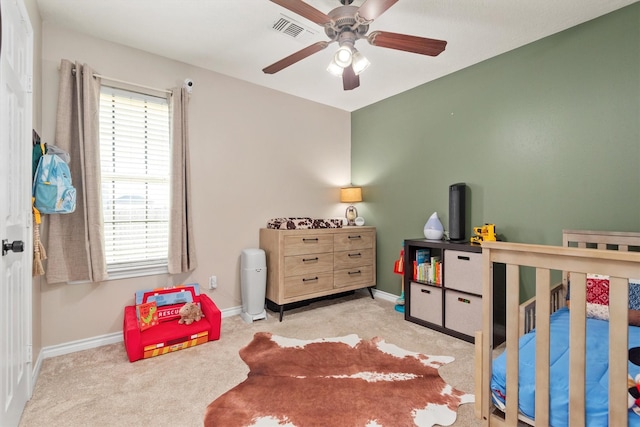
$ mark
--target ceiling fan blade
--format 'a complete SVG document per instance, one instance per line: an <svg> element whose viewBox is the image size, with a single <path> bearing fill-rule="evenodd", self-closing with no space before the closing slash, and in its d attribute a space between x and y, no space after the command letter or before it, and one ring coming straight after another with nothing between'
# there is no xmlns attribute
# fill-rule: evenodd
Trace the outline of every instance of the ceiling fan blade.
<svg viewBox="0 0 640 427"><path fill-rule="evenodd" d="M273 74L280 71L285 68L305 58L326 48L330 43L325 41L321 41L315 43L280 60L266 67L262 71L267 74Z"/></svg>
<svg viewBox="0 0 640 427"><path fill-rule="evenodd" d="M382 31L373 31L367 38L371 45L383 47L431 56L436 56L445 50L447 42L442 40L433 39L407 35Z"/></svg>
<svg viewBox="0 0 640 427"><path fill-rule="evenodd" d="M350 66L344 68L342 76L343 80L343 88L346 92L346 90L352 90L360 86L359 76L355 74L352 65L348 65Z"/></svg>
<svg viewBox="0 0 640 427"><path fill-rule="evenodd" d="M300 0L270 0L273 2L315 23L322 26L333 21L328 15L316 9L310 5Z"/></svg>
<svg viewBox="0 0 640 427"><path fill-rule="evenodd" d="M396 3L399 0L366 0L364 4L361 5L357 12L358 15L366 21L371 21L375 19Z"/></svg>

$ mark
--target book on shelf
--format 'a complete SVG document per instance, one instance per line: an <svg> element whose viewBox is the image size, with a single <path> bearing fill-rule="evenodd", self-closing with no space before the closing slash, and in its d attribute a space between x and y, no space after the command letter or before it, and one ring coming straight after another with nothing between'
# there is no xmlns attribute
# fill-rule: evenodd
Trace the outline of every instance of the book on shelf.
<svg viewBox="0 0 640 427"><path fill-rule="evenodd" d="M431 252L429 248L421 248L415 250L414 273L414 280L426 282L431 281L429 280L430 274L430 254Z"/></svg>
<svg viewBox="0 0 640 427"><path fill-rule="evenodd" d="M430 249L417 249L416 252L416 261L418 265L428 262L429 262L430 258Z"/></svg>
<svg viewBox="0 0 640 427"><path fill-rule="evenodd" d="M441 285L442 281L442 263L439 256L430 256L429 248L424 250L420 249L416 251L416 259L413 264L413 277L416 281L425 282L437 285Z"/></svg>
<svg viewBox="0 0 640 427"><path fill-rule="evenodd" d="M416 264L416 268L414 270L414 280L420 281L423 282L429 282L430 272L431 267L429 263L422 263L420 264Z"/></svg>
<svg viewBox="0 0 640 427"><path fill-rule="evenodd" d="M440 259L441 258L437 256L433 256L430 260L431 265L430 272L429 281L435 284L440 284L439 277L440 263L441 265Z"/></svg>

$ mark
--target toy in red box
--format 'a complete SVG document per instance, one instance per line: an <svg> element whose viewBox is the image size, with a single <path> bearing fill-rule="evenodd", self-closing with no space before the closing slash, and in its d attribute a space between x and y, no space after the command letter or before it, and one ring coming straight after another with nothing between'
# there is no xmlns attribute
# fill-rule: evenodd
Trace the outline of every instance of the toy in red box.
<svg viewBox="0 0 640 427"><path fill-rule="evenodd" d="M182 324L190 325L191 323L200 321L204 316L198 304L194 303L186 303L181 307L179 311L180 319L177 323Z"/></svg>
<svg viewBox="0 0 640 427"><path fill-rule="evenodd" d="M143 330L139 327L135 305L126 306L124 312L123 330L125 349L131 362L164 354L197 345L220 338L221 320L221 313L213 301L205 294L192 296L200 306L203 316L201 320L188 325L179 323L179 316L171 319L165 318L153 327ZM170 305L168 306L158 307L158 313L163 308L176 306Z"/></svg>
<svg viewBox="0 0 640 427"><path fill-rule="evenodd" d="M199 303L198 297L200 294L198 283L193 284L174 286L170 287L142 290L136 292L136 305L138 305L150 302L155 302L157 306L157 316L159 322L176 319L180 317L179 310L186 303Z"/></svg>

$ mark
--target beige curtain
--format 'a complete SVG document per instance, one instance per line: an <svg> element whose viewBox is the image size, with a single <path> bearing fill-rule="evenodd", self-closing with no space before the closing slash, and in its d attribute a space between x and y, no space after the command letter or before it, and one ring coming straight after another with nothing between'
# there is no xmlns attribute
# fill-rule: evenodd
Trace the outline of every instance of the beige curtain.
<svg viewBox="0 0 640 427"><path fill-rule="evenodd" d="M46 271L47 283L82 281L98 282L108 279L104 251L104 239L101 195L99 151L99 108L100 80L94 77L94 71L89 66L71 62L63 59L61 63L55 141L55 145L70 154L70 167L73 184L77 191L77 203L75 212L68 214L58 214L48 215L49 222L48 233L48 261Z"/></svg>
<svg viewBox="0 0 640 427"><path fill-rule="evenodd" d="M190 271L197 267L193 228L192 212L190 200L191 196L188 124L188 112L189 92L184 88L174 88L171 93L173 118L172 127L172 167L171 202L168 259L168 271L172 274L182 273Z"/></svg>

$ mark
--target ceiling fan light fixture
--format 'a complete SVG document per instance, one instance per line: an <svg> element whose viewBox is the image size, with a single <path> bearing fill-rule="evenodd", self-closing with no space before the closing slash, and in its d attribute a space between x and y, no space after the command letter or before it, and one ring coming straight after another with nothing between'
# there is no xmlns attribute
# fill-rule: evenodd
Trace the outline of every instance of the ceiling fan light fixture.
<svg viewBox="0 0 640 427"><path fill-rule="evenodd" d="M352 56L352 67L355 74L358 75L368 68L371 64L369 60L360 52L354 49L355 50Z"/></svg>
<svg viewBox="0 0 640 427"><path fill-rule="evenodd" d="M351 49L347 46L343 45L344 46L340 46L334 55L333 61L339 66L343 68L348 67L352 62L353 53Z"/></svg>
<svg viewBox="0 0 640 427"><path fill-rule="evenodd" d="M366 39L370 45L380 47L424 55L437 56L445 50L447 41L377 30L369 33L369 25L399 0L359 0L362 4L358 6L352 6L353 0L338 0L342 5L333 9L326 14L309 4L309 0L270 0L274 3L324 28L328 41L318 41L266 67L262 71L267 74L274 74L324 49L331 43L337 42L339 48L335 52L327 69L331 73L342 78L344 91L350 91L360 86L359 76L371 63L355 49L355 43L361 39ZM283 23L279 21L278 26Z"/></svg>
<svg viewBox="0 0 640 427"><path fill-rule="evenodd" d="M344 68L338 65L335 61L336 60L332 60L327 68L327 71L333 75L337 77L342 77L343 72Z"/></svg>

